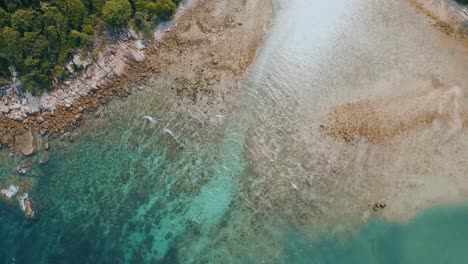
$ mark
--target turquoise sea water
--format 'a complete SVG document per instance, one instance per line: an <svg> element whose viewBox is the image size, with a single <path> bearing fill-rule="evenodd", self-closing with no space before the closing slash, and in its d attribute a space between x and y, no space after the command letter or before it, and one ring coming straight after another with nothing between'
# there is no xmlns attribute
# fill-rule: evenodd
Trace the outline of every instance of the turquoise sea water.
<svg viewBox="0 0 468 264"><path fill-rule="evenodd" d="M468 259L468 253L466 249L468 245L467 238L468 233L464 227L468 214L468 207L464 205L427 210L407 224L393 224L376 219L371 221L365 226L355 231L344 239L337 239L334 235L319 241L311 241L293 233L286 235L284 242L287 254L284 263L399 263L403 264L416 263L465 263Z"/></svg>
<svg viewBox="0 0 468 264"><path fill-rule="evenodd" d="M360 188L374 188L373 181L395 175L405 179L420 175L429 188L435 181L434 198L458 192L444 186L451 175L463 180L468 170L466 156L467 136L463 133L454 137L453 143L442 144L428 132L418 141L386 148L365 144L350 146L328 141L314 131L325 107L363 96L390 93L396 84L437 76L463 84L467 81L460 77L468 65L455 46L447 45L428 24L401 1L340 0L330 1L291 0L277 2L273 27L249 74L244 93L234 99L238 106L230 113L215 113L211 117L178 108L178 98L161 84L151 82L124 101L118 99L106 105L100 118L88 117L73 143L52 141L47 164L38 164L45 152L41 151L33 158L9 157L6 151L0 153L0 186L14 183L29 188L39 219L34 223L27 223L16 203L0 202L0 263L464 263L468 262L468 208L466 204L424 210L412 220L398 224L384 221L378 213L363 222L355 223L368 208L352 207L368 197ZM396 196L388 205L411 203L423 186L415 180L398 184L413 186L407 199ZM34 165L27 176L14 175L16 166L27 161ZM154 127L144 122L144 114L159 119ZM177 138L164 135L163 128L170 128ZM433 158L431 165L420 156ZM299 192L292 189L291 182L298 186Z"/></svg>

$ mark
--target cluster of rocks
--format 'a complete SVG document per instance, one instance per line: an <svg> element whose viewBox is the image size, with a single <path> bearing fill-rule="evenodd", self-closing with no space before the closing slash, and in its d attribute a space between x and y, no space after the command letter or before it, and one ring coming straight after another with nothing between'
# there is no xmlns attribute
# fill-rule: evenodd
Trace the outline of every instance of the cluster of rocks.
<svg viewBox="0 0 468 264"><path fill-rule="evenodd" d="M35 212L33 209L32 201L29 196L28 193L23 193L22 195L18 195L20 191L20 187L15 185L10 185L9 187L2 189L0 189L0 197L9 202L9 201L13 201L14 197L18 197L19 206L24 213L25 217L29 219L34 219L36 216Z"/></svg>
<svg viewBox="0 0 468 264"><path fill-rule="evenodd" d="M28 93L23 93L19 91L18 87L19 83L17 81L15 85L10 85L5 91L4 95L0 99L0 115L4 115L15 120L23 120L23 118L30 114L37 114L40 110L39 99L34 97Z"/></svg>
<svg viewBox="0 0 468 264"><path fill-rule="evenodd" d="M24 175L28 173L28 172L31 168L32 164L30 163L24 163L26 164L21 164L17 166L16 172L20 175Z"/></svg>
<svg viewBox="0 0 468 264"><path fill-rule="evenodd" d="M380 211L378 210L386 208L387 204L385 202L383 203L374 203L372 206L372 210L375 212Z"/></svg>

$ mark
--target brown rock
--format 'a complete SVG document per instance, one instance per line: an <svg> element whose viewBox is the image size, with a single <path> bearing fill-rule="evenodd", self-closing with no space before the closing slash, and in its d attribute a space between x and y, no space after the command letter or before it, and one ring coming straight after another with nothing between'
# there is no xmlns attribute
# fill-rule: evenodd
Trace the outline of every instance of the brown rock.
<svg viewBox="0 0 468 264"><path fill-rule="evenodd" d="M41 156L39 162L39 164L46 164L49 160L49 158L46 152L44 152Z"/></svg>
<svg viewBox="0 0 468 264"><path fill-rule="evenodd" d="M134 50L130 50L129 59L133 60L135 62L139 62L137 63L143 62L145 58L143 54L144 53L142 53Z"/></svg>
<svg viewBox="0 0 468 264"><path fill-rule="evenodd" d="M34 216L34 212L32 208L32 203L30 198L26 197L24 197L22 202L23 202L25 212L25 216L28 218L33 218Z"/></svg>
<svg viewBox="0 0 468 264"><path fill-rule="evenodd" d="M30 130L28 131L22 135L16 138L17 146L20 151L23 155L28 156L34 153L33 140L33 136L31 131Z"/></svg>
<svg viewBox="0 0 468 264"><path fill-rule="evenodd" d="M11 147L13 143L13 138L10 134L6 134L2 137L1 142L2 144Z"/></svg>
<svg viewBox="0 0 468 264"><path fill-rule="evenodd" d="M18 174L23 175L27 174L30 169L32 165L31 163L24 163L26 164L21 164L17 167L16 171Z"/></svg>
<svg viewBox="0 0 468 264"><path fill-rule="evenodd" d="M42 116L38 116L36 119L38 124L42 124L44 122L44 118Z"/></svg>
<svg viewBox="0 0 468 264"><path fill-rule="evenodd" d="M45 143L44 144L44 148L45 150L49 150L50 147L48 142L47 142Z"/></svg>

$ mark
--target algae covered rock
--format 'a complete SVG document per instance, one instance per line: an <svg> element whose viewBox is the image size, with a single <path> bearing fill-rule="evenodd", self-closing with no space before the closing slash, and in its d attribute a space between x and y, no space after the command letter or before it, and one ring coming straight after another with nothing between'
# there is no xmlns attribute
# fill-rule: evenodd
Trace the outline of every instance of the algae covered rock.
<svg viewBox="0 0 468 264"><path fill-rule="evenodd" d="M28 131L22 135L16 138L17 146L19 150L23 155L28 156L34 153L33 138L32 132L30 130Z"/></svg>

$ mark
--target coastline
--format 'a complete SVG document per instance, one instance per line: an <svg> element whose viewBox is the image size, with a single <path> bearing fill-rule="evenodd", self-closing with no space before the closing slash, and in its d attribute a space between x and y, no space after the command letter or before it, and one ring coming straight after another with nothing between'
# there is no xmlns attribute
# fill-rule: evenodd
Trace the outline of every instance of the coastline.
<svg viewBox="0 0 468 264"><path fill-rule="evenodd" d="M464 46L468 48L468 8L460 5L451 0L407 0L408 3L420 13L426 16L433 27L443 33L454 38L459 40Z"/></svg>
<svg viewBox="0 0 468 264"><path fill-rule="evenodd" d="M94 62L90 57L82 58L78 52L67 67L72 70L72 64L81 69L82 74L38 98L25 94L18 96L15 88L7 90L6 94L0 98L0 121L2 125L0 129L0 146L14 147L18 138L30 131L51 138L69 133L79 126L84 114L96 111L101 105L105 105L113 97L127 97L131 92L131 86L137 86L147 78L156 74L163 74L161 65L187 63L180 60L172 63L173 57L184 53L185 47L179 47L181 34L192 35L185 39L185 45L193 39L192 48L198 42L209 41L210 34L225 38L227 31L211 32L205 28L198 28L196 32L184 33L181 25L187 23L187 17L191 16L196 20L198 15L195 10L205 9L210 5L205 1L192 1L181 5L169 27L161 29L155 31L153 41L144 45L144 40L132 29L128 30L128 35L115 43L108 44ZM409 4L419 12L427 16L434 27L440 31L459 40L468 47L468 29L467 31L468 16L458 4L448 1L420 0L408 0ZM214 86L213 79L210 73L198 73L198 79L203 80L203 75L212 79L205 83L198 83L194 80L185 80L184 76L196 71L194 66L176 78L181 87L177 88L177 93L184 97L192 98L188 101L197 101L198 89L207 92L217 89L196 88L193 86ZM259 40L253 36L254 47L245 54L238 54L242 59L247 61L230 68L239 68L235 75L240 75L247 67L253 59L254 54L260 45ZM212 51L211 56L214 63L220 63ZM205 19L203 23L196 22L198 27L204 23L212 23ZM240 21L227 26L239 26ZM244 38L243 41L246 45L249 40ZM222 72L220 65L214 65ZM185 53L188 58L193 55ZM167 61L158 62L162 58ZM96 112L96 117L101 113ZM236 39L232 36L232 42ZM266 24L271 22L262 22ZM249 34L245 32L240 34Z"/></svg>
<svg viewBox="0 0 468 264"><path fill-rule="evenodd" d="M107 82L103 88L96 90L79 100L77 105L69 108L65 106L58 107L54 112L42 114L42 120L35 116L29 117L22 122L10 120L12 125L5 130L5 125L0 128L1 139L7 139L12 149L15 145L15 139L31 134L43 134L46 138L61 136L73 140L69 133L79 126L86 113L99 117L100 113L99 107L117 97L126 97L135 89L149 82L173 91L181 100L181 108L193 108L208 117L211 113L223 113L231 102L224 97L231 98L233 93L239 92L244 73L254 58L271 20L271 14L264 12L262 16L251 15L259 8L238 1L227 3L217 0L206 0L200 2L186 12L171 30L167 32L162 40L154 43L145 49L145 60L139 63L135 61L127 67L123 75ZM389 135L381 134L382 130L378 123L374 143L384 143L404 132L413 128L410 121L407 129L393 129L401 124L396 121ZM429 109L425 108L421 109L422 118L409 116L405 117L423 124L431 123L434 119L434 106ZM445 87L434 94L417 94L405 105L409 107L416 101L429 98L435 100L433 96L439 98L439 95L451 95ZM358 115L350 117L362 117L359 112L371 110L382 103L378 100L358 104ZM400 219L396 207L389 207L388 219ZM339 130L337 134L348 136L347 128L359 131L360 127L367 127L367 120L362 120L365 124L356 128L346 126L344 131ZM447 109L453 109L458 97L446 98ZM417 211L410 206L400 211L408 217ZM389 104L388 119L392 118L397 111ZM267 0L255 4L269 10ZM372 139L375 133L365 131L365 135ZM439 117L444 121L449 116L442 112ZM246 22L249 16L256 17L255 21ZM369 124L375 124L374 116L370 116ZM392 98L390 102L400 102L399 98ZM208 16L204 14L217 14L217 16ZM463 112L463 117L467 115Z"/></svg>
<svg viewBox="0 0 468 264"><path fill-rule="evenodd" d="M431 225L420 222L426 208L465 201L468 196L467 179L468 136L460 123L465 98L460 92L467 84L463 73L467 70L465 51L457 41L434 29L423 14L419 14L404 1L387 2L387 6L371 5L338 21L348 21L347 17L361 17L339 39L342 44L319 60L326 67L315 69L314 52L327 53L308 39L311 13L321 2L299 1L294 13L277 11L273 26L254 63L249 66L246 49L241 43L255 43L266 16L249 25L241 16L229 17L230 11L252 14L263 1L242 10L242 1L207 1L206 9L196 11L212 18L189 19L177 24L178 33L167 34L154 50L147 49L145 62L135 64L125 74L136 83L123 79L108 88L119 87L116 95L99 96L94 110L83 110L76 132L59 131L56 136L65 137L65 141L51 140L52 151L46 152L45 142L50 135L32 137L32 129L23 134L19 152L29 153L33 144L39 146L33 157L1 155L0 205L5 212L2 223L4 262L66 261L127 262L234 262L248 259L258 262L294 262L329 259L331 251L345 263L351 259L369 259L369 251L377 259L401 258L398 251L414 261L415 250L426 256L419 246L428 240L428 230L437 230L438 236L429 237L439 245L425 243L424 249L440 248L447 236L457 236L467 214L424 217ZM244 25L255 34L255 38L241 39ZM320 127L323 116L326 128L338 128L325 137ZM461 239L447 245L459 250L467 241ZM379 57L360 60L361 50ZM363 74L370 75L377 84L362 80ZM41 155L51 156L48 164L43 165ZM399 78L388 74L394 65ZM393 51L396 63L386 63ZM245 86L245 70L252 71ZM410 84L412 76L422 76ZM447 47L458 47L452 54ZM68 145L75 135L76 143ZM413 53L423 55L413 59Z"/></svg>
<svg viewBox="0 0 468 264"><path fill-rule="evenodd" d="M84 114L94 112L97 118L100 114L98 108L116 97L128 97L134 88L149 80L160 78L164 81L169 77L178 94L186 103L205 101L201 104L208 104L214 97L218 98L235 91L227 91L226 85L230 83L238 87L245 71L253 60L271 22L272 14L271 1L263 0L256 3L252 1L235 1L227 4L217 0L191 2L188 7L178 11L169 27L155 32L155 41L145 47L136 33L130 30L127 39L107 46L94 64L87 59L74 58L75 64L84 65L85 73L72 81L66 82L65 86L39 98L32 98L7 102L12 107L7 114L0 116L0 146L6 146L13 150L23 136L30 132L49 138L61 136L73 139L71 132L81 124ZM4 96L0 101L7 101ZM210 43L202 47L202 43Z"/></svg>

